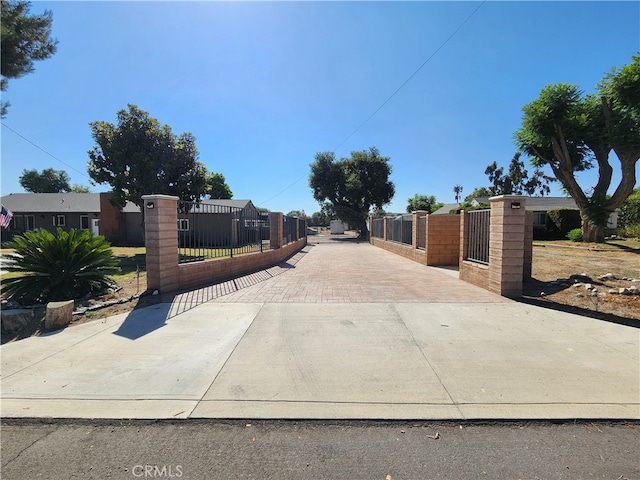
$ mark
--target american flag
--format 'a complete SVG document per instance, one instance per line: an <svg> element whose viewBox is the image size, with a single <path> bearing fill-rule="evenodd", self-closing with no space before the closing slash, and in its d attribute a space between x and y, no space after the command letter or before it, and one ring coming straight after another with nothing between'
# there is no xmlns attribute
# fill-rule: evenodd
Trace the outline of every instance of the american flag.
<svg viewBox="0 0 640 480"><path fill-rule="evenodd" d="M4 206L1 207L0 218L0 227L2 227L6 229L8 229L10 223L13 216L12 212L4 207Z"/></svg>

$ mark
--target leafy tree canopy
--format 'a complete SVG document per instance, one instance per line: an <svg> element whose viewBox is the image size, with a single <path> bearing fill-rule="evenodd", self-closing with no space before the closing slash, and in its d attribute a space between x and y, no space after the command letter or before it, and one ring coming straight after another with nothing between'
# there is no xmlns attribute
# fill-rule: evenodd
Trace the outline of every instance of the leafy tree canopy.
<svg viewBox="0 0 640 480"><path fill-rule="evenodd" d="M73 184L71 187L70 192L77 193L90 193L91 191L89 187L77 184Z"/></svg>
<svg viewBox="0 0 640 480"><path fill-rule="evenodd" d="M220 173L209 173L206 180L206 188L205 192L207 196L211 199L230 199L234 196L230 188L227 184L224 176Z"/></svg>
<svg viewBox="0 0 640 480"><path fill-rule="evenodd" d="M329 201L334 208L337 218L357 227L363 237L368 238L367 218L372 207L381 208L390 202L395 192L394 184L388 179L392 169L388 157L382 157L376 147L367 150L352 152L350 157L336 160L334 152L321 152L316 154L315 162L311 164L311 173L309 179L309 183L315 199L319 202Z"/></svg>
<svg viewBox="0 0 640 480"><path fill-rule="evenodd" d="M416 194L407 200L408 203L406 209L407 213L411 213L418 210L425 211L430 214L444 205L443 203L437 203L435 195L424 195Z"/></svg>
<svg viewBox="0 0 640 480"><path fill-rule="evenodd" d="M304 210L292 210L286 214L286 216L299 218L306 217L306 212L305 214Z"/></svg>
<svg viewBox="0 0 640 480"><path fill-rule="evenodd" d="M476 187L470 194L465 197L464 201L467 203L471 202L474 198L482 198L491 197L492 195L490 190L486 187Z"/></svg>
<svg viewBox="0 0 640 480"><path fill-rule="evenodd" d="M519 148L530 157L534 166L548 165L566 190L576 202L583 219L583 241L603 241L607 219L611 212L620 207L633 190L636 182L636 165L640 156L640 55L635 55L629 65L606 74L598 86L596 94L583 94L576 85L561 83L544 87L538 98L523 107L522 126L515 133L516 142ZM590 168L598 168L598 179L596 185L584 188L577 183L575 173ZM613 169L609 157L612 152L617 156L620 166L621 180L611 197L606 196L613 178Z"/></svg>
<svg viewBox="0 0 640 480"><path fill-rule="evenodd" d="M528 176L528 172L524 166L524 162L520 160L521 153L517 152L510 162L508 171L505 175L503 167L498 167L495 161L486 168L485 173L488 177L491 185L488 189L490 196L514 194L518 195L543 196L550 193L549 183L556 180L552 177L547 176L539 169L535 169L531 177Z"/></svg>
<svg viewBox="0 0 640 480"><path fill-rule="evenodd" d="M59 193L73 191L69 183L70 179L67 173L63 170L56 170L52 168L43 169L41 173L34 169L28 170L24 169L21 176L19 178L19 182L25 191L33 193Z"/></svg>
<svg viewBox="0 0 640 480"><path fill-rule="evenodd" d="M168 125L161 125L159 121L134 105L129 104L127 110L123 109L117 112L117 124L102 121L90 122L93 139L97 143L89 153L88 171L91 178L97 183L105 183L111 186L114 194L113 199L116 206L123 207L128 200L142 208L143 202L141 196L148 194L165 194L178 196L182 200L198 201L206 192L208 173L206 168L198 159L199 154L195 144L195 137L189 132L176 136Z"/></svg>
<svg viewBox="0 0 640 480"><path fill-rule="evenodd" d="M1 52L0 56L1 90L6 91L9 79L19 78L34 71L33 62L46 59L55 54L57 41L50 38L52 21L52 13L46 9L43 15L29 15L30 2L20 0L16 1L1 0L1 33L0 38ZM3 119L7 112L8 103L2 102L1 107L1 115Z"/></svg>

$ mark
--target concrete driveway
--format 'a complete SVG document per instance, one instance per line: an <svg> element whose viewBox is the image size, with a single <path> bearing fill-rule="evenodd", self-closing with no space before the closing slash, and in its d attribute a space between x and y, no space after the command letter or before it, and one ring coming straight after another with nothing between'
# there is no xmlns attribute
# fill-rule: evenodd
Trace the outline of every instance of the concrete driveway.
<svg viewBox="0 0 640 480"><path fill-rule="evenodd" d="M282 265L241 278L166 298L164 303L101 321L96 321L2 346L1 413L3 417L156 418L487 419L640 419L640 330L630 327L514 302L458 280L454 270L425 267L365 243L310 237L311 244Z"/></svg>

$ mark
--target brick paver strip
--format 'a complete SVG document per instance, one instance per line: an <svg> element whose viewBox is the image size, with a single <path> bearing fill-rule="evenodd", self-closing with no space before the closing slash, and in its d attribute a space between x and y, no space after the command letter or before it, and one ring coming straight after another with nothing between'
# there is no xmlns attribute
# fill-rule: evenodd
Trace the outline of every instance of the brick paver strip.
<svg viewBox="0 0 640 480"><path fill-rule="evenodd" d="M437 268L424 266L363 242L347 241L331 241L315 244L310 244L285 262L269 269L174 296L171 317L205 302L255 303L493 303L511 301L492 293L459 280L452 275Z"/></svg>

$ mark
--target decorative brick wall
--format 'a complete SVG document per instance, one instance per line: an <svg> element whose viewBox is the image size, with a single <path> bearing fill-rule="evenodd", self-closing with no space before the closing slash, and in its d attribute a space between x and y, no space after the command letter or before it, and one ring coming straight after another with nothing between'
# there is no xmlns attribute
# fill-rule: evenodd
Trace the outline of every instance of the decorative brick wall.
<svg viewBox="0 0 640 480"><path fill-rule="evenodd" d="M370 244L425 265L434 266L456 266L459 260L460 224L460 215L428 215L424 212L415 212L413 216L412 237L413 245L407 245L387 240L389 218L384 218L384 239L370 237ZM418 236L417 228L419 216L426 216L426 249L419 249L417 240Z"/></svg>
<svg viewBox="0 0 640 480"><path fill-rule="evenodd" d="M213 283L254 272L278 264L298 251L306 245L306 236L297 241L287 245L282 246L282 213L271 213L270 224L272 249L262 252L251 253L230 258L213 259L185 264L178 264L177 197L162 195L142 196L145 204L145 220L147 283L147 289L168 292Z"/></svg>
<svg viewBox="0 0 640 480"><path fill-rule="evenodd" d="M426 264L434 266L447 266L458 265L459 259L460 231L460 215L428 215L426 219L426 253L427 257Z"/></svg>
<svg viewBox="0 0 640 480"><path fill-rule="evenodd" d="M462 212L463 217L461 222L460 235L460 261L459 278L466 281L504 296L515 298L522 294L523 279L531 276L532 240L533 236L532 215L525 211L526 197L513 195L504 195L490 198L491 205L489 249L489 265L465 260L467 236L466 221L468 217L468 212Z"/></svg>

